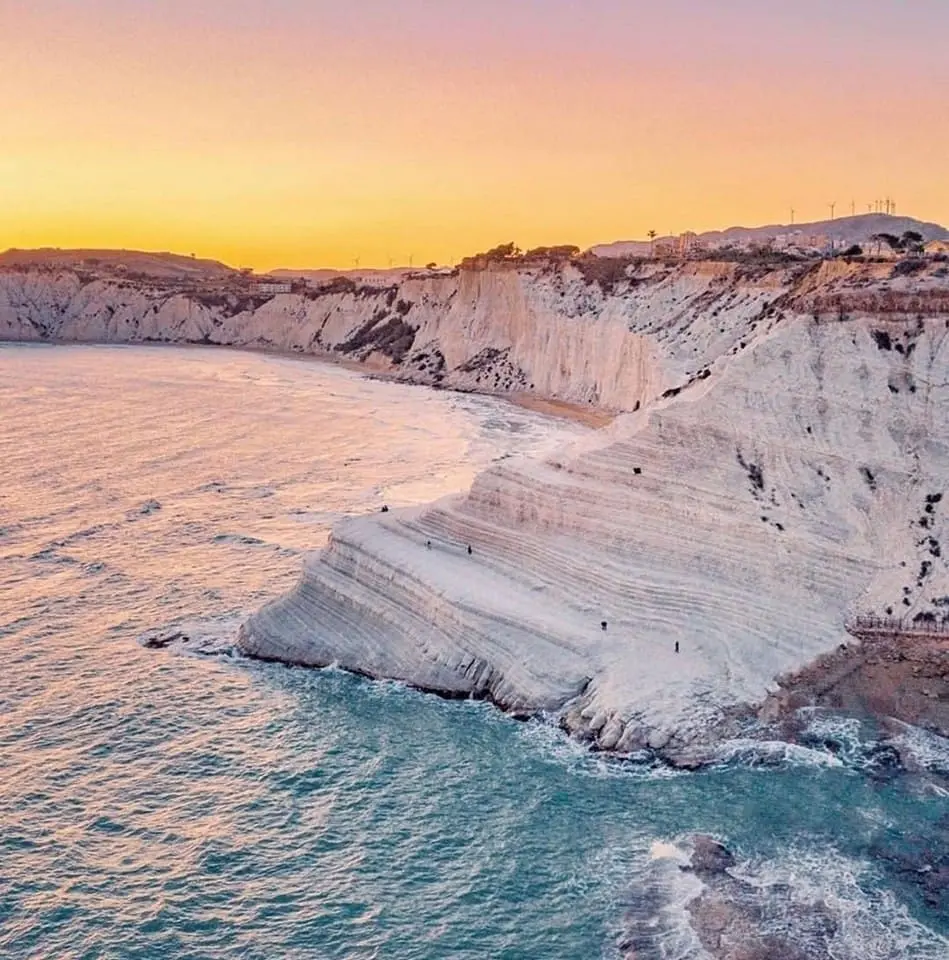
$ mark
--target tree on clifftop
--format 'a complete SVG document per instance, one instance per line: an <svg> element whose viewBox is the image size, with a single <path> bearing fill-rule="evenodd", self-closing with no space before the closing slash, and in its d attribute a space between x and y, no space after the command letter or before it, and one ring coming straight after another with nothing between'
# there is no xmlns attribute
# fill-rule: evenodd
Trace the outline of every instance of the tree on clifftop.
<svg viewBox="0 0 949 960"><path fill-rule="evenodd" d="M923 235L916 231L909 230L904 232L900 240L900 247L904 252L915 253L922 252L923 246Z"/></svg>
<svg viewBox="0 0 949 960"><path fill-rule="evenodd" d="M580 248L574 245L560 245L556 246L544 246L531 249L523 254L525 260L542 260L559 261L572 259L580 254Z"/></svg>
<svg viewBox="0 0 949 960"><path fill-rule="evenodd" d="M494 262L507 260L515 258L520 254L520 250L513 241L505 244L501 244L481 255L490 262Z"/></svg>
<svg viewBox="0 0 949 960"><path fill-rule="evenodd" d="M515 260L522 254L520 249L514 242L498 245L498 246L476 256L464 258L461 262L462 269L482 269L489 264L510 262Z"/></svg>
<svg viewBox="0 0 949 960"><path fill-rule="evenodd" d="M901 240L893 234L882 232L872 236L872 240L880 242L884 242L893 250L898 252L901 248Z"/></svg>

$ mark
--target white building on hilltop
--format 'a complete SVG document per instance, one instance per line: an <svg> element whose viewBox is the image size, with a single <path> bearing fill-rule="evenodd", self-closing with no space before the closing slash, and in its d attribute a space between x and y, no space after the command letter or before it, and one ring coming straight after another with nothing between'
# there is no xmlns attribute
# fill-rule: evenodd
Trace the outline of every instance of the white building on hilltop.
<svg viewBox="0 0 949 960"><path fill-rule="evenodd" d="M259 294L275 295L280 294L288 294L292 292L292 285L290 281L267 280L258 280L255 285L255 292Z"/></svg>

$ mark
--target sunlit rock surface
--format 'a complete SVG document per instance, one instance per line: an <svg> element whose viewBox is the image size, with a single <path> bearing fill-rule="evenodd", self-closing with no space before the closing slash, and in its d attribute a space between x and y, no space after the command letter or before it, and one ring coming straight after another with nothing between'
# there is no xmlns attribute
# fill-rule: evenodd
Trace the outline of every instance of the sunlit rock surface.
<svg viewBox="0 0 949 960"><path fill-rule="evenodd" d="M675 265L641 264L587 276L576 265L490 268L430 279L408 279L396 288L274 298L242 313L199 304L181 294L158 303L139 288L80 283L74 275L0 274L0 330L4 336L40 339L191 340L342 353L422 382L501 392L520 391L627 412L609 427L546 461L506 461L478 477L469 494L420 509L349 520L337 526L328 549L310 559L296 589L249 619L238 642L248 654L312 665L336 664L371 676L395 678L450 695L486 697L515 712L560 711L569 729L607 749L626 751L645 745L670 753L701 740L731 706L762 701L778 675L798 668L847 639L845 624L854 615L940 616L949 611L944 518L948 501L949 282L941 265L797 264L782 268L702 262Z"/></svg>
<svg viewBox="0 0 949 960"><path fill-rule="evenodd" d="M312 664L335 663L376 676L394 677L440 691L485 696L515 711L564 709L567 726L606 749L630 750L643 745L671 752L705 736L729 707L764 699L774 680L846 640L845 625L855 614L938 615L949 587L942 551L945 529L942 495L949 475L946 391L949 379L944 300L923 320L899 310L898 298L880 290L873 315L859 315L859 288L849 292L854 315L841 316L832 281L813 276L794 301L770 309L776 292L756 290L758 311L714 311L655 322L653 382L686 381L681 392L648 402L579 449L541 462L507 462L478 477L468 495L407 513L351 520L339 526L328 549L311 560L296 591L264 609L245 625L240 644L250 653Z"/></svg>

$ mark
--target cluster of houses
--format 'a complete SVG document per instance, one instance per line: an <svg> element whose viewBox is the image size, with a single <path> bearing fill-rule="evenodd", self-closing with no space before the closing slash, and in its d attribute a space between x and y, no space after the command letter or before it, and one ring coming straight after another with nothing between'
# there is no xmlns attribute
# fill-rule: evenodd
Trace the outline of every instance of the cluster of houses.
<svg viewBox="0 0 949 960"><path fill-rule="evenodd" d="M254 280L255 293L263 295L269 295L288 294L293 292L293 285L291 281L278 280L270 277L259 277Z"/></svg>
<svg viewBox="0 0 949 960"><path fill-rule="evenodd" d="M692 232L685 232L676 237L657 239L651 243L651 256L657 259L697 259L727 250L742 253L781 252L798 256L821 257L844 253L853 246L827 234L810 234L800 230L785 233L766 239L726 239L710 241ZM861 254L878 259L898 259L908 254L930 256L949 255L949 240L938 240L917 244L901 244L898 238L880 234L859 245Z"/></svg>

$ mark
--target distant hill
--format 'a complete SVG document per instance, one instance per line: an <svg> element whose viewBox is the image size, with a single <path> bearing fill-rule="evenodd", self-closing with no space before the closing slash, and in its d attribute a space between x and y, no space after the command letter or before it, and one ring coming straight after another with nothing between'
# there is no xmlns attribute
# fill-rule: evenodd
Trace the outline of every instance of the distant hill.
<svg viewBox="0 0 949 960"><path fill-rule="evenodd" d="M238 272L218 261L164 252L148 252L121 250L41 248L32 250L11 249L0 255L0 267L31 266L59 266L64 267L97 266L114 270L122 268L132 273L166 279L211 278L230 276Z"/></svg>
<svg viewBox="0 0 949 960"><path fill-rule="evenodd" d="M699 234L699 239L712 246L722 246L731 243L763 242L779 236L798 233L807 236L817 235L830 237L840 244L849 245L866 243L874 234L887 233L899 236L908 231L915 231L921 234L926 242L938 239L949 239L949 229L935 223L925 222L909 217L880 214L864 214L850 217L789 225L776 224L758 227L736 227ZM650 241L620 241L591 247L593 255L604 257L647 256L650 250Z"/></svg>

